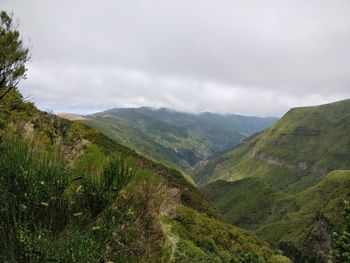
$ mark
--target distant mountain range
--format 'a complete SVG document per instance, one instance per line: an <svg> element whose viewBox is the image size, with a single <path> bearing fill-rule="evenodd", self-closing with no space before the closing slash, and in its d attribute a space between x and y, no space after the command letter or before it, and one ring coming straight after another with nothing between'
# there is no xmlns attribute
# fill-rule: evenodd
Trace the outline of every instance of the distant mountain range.
<svg viewBox="0 0 350 263"><path fill-rule="evenodd" d="M271 117L264 118L252 117L230 114L225 115L207 112L198 114L194 114L179 112L165 108L155 109L147 107L139 108L116 108L91 115L80 117L73 114L74 119L81 119L85 124L98 129L110 138L122 143L155 160L163 162L170 166L180 169L189 174L197 164L202 161L210 158L214 155L220 152L228 149L240 143L247 137L268 127L278 120L277 118Z"/></svg>

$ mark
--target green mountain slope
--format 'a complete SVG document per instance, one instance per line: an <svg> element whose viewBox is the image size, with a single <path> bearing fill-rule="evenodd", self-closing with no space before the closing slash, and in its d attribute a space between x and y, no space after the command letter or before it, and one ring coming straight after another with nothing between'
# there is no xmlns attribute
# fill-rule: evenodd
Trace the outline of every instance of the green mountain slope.
<svg viewBox="0 0 350 263"><path fill-rule="evenodd" d="M295 262L328 262L331 249L331 235L333 231L339 231L344 224L342 216L343 201L350 199L350 170L337 170L330 173L322 179L320 183L304 191L294 195L274 191L268 184L259 178L247 178L239 181L229 182L220 180L208 185L203 188L203 192L208 196L225 216L227 221L236 225L254 230L256 234L285 252Z"/></svg>
<svg viewBox="0 0 350 263"><path fill-rule="evenodd" d="M247 136L264 129L276 121L276 118L268 118L248 117L237 115L223 115L206 112L199 114L191 114L178 112L167 109L154 109L144 107L140 108L114 109L88 116L83 116L86 118L83 122L102 131L107 136L124 144L153 159L164 162L170 166L180 169L190 174L192 169L200 160L206 160L214 154L229 148L239 143Z"/></svg>
<svg viewBox="0 0 350 263"><path fill-rule="evenodd" d="M333 170L350 168L350 99L320 106L298 108L292 109L275 124L260 134L244 141L241 145L226 153L218 159L213 160L194 175L197 180L202 182L223 179L232 181L253 176L263 177L275 189L295 193L303 190L317 183L329 172Z"/></svg>
<svg viewBox="0 0 350 263"><path fill-rule="evenodd" d="M261 237L283 250L286 254L296 262L328 262L331 248L331 232L342 227L341 216L342 202L350 198L350 190L349 186L350 176L350 99L320 106L298 108L292 109L278 122L266 130L247 139L240 145L211 161L193 176L201 183L212 182L201 188L205 194L218 208L224 215L227 221L238 226L253 230Z"/></svg>
<svg viewBox="0 0 350 263"><path fill-rule="evenodd" d="M14 91L3 102L0 112L0 153L2 157L0 161L0 261L5 262L244 262L291 262L253 235L237 228L222 223L216 210L198 190L184 178L180 172L153 161L110 139L96 130L88 127L79 122L72 122L47 113L38 111L32 104L19 102L20 95Z"/></svg>
<svg viewBox="0 0 350 263"><path fill-rule="evenodd" d="M221 180L216 181L203 187L202 191L215 205L222 213L227 221L237 226L249 229L255 229L264 224L268 219L275 206L276 200L289 196L289 195L273 190L265 181L260 178L254 177L244 179L233 182L229 182Z"/></svg>

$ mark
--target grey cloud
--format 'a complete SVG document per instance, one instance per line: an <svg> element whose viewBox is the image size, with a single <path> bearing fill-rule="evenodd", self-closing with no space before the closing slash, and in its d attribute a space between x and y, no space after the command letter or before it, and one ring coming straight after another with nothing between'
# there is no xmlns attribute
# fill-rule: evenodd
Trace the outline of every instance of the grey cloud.
<svg viewBox="0 0 350 263"><path fill-rule="evenodd" d="M206 110L261 115L280 115L290 107L320 103L350 97L350 2L346 0L269 0L265 1L253 0L223 1L205 0L96 1L76 0L51 1L37 0L30 1L4 0L4 10L12 10L22 23L20 29L26 39L30 38L33 45L33 59L28 73L29 79L20 86L26 94L31 94L38 105L56 110L92 111L118 106L165 106L177 109L196 112Z"/></svg>

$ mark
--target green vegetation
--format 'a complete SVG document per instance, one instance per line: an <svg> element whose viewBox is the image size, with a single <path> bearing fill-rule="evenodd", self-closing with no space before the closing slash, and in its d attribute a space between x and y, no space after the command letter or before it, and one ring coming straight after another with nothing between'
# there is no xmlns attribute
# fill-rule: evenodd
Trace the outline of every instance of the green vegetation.
<svg viewBox="0 0 350 263"><path fill-rule="evenodd" d="M295 262L328 262L332 245L331 236L332 231L338 231L344 223L340 216L343 200L349 200L350 138L350 99L334 103L318 106L292 109L279 121L271 127L261 133L248 138L240 145L212 160L194 174L194 178L202 184L208 182L202 189L205 194L219 209L223 214L227 222L252 230L260 237L282 250Z"/></svg>
<svg viewBox="0 0 350 263"><path fill-rule="evenodd" d="M161 161L172 167L182 170L190 175L192 170L201 160L205 160L217 153L241 142L246 136L263 129L275 122L276 118L267 118L247 117L236 115L224 115L208 113L203 113L197 115L172 111L167 109L159 109L157 110L144 107L142 108L118 109L114 109L88 116L84 116L83 122L92 127L96 128L112 139L122 143L155 160Z"/></svg>
<svg viewBox="0 0 350 263"><path fill-rule="evenodd" d="M20 34L13 23L12 17L2 10L0 13L0 79L0 101L12 90L16 88L17 85L20 80L26 77L25 75L26 69L25 64L29 58L29 50L24 45L20 38Z"/></svg>
<svg viewBox="0 0 350 263"><path fill-rule="evenodd" d="M350 99L334 103L318 106L291 109L282 119L262 133L245 140L244 143L210 162L195 174L195 178L203 183L212 181L216 179L221 179L232 181L254 176L263 177L274 189L292 193L300 192L318 183L329 171L340 169L350 169L350 154L348 150L350 145L350 135L349 131L350 119Z"/></svg>
<svg viewBox="0 0 350 263"><path fill-rule="evenodd" d="M341 233L336 233L338 232L333 233L333 242L334 244L332 254L332 258L335 263L348 262L350 261L350 206L348 201L345 201L345 206L343 214L346 222L345 223L345 228L343 232Z"/></svg>
<svg viewBox="0 0 350 263"><path fill-rule="evenodd" d="M294 262L327 262L332 248L331 235L332 231L342 229L344 222L341 217L342 206L343 200L348 200L350 196L350 170L332 171L318 184L300 193L293 195L275 191L265 182L260 178L249 178L233 182L217 181L204 187L203 191L214 203L224 215L227 222L253 230L257 235L285 252Z"/></svg>
<svg viewBox="0 0 350 263"><path fill-rule="evenodd" d="M56 116L38 111L32 104L19 101L11 111L3 107L0 111L0 118L2 122L0 140L0 190L0 261L5 262L136 262L186 262L199 260L207 262L245 262L252 259L257 260L251 262L270 262L274 258L285 258L252 235L233 227L223 224L217 211L198 190L195 186L187 181L180 172L146 158L108 138L97 131L80 123L61 119ZM4 99L4 105L10 105L13 100L22 96L14 89Z"/></svg>
<svg viewBox="0 0 350 263"><path fill-rule="evenodd" d="M219 180L202 188L203 193L211 200L222 213L227 221L234 225L248 229L255 229L267 221L271 214L271 212L274 208L276 200L277 200L288 195L273 190L265 181L260 178L253 177L230 183L222 180Z"/></svg>
<svg viewBox="0 0 350 263"><path fill-rule="evenodd" d="M290 262L287 258L280 255L276 255L274 251L270 249L266 243L259 241L256 237L237 228L222 224L221 222L206 215L185 207L182 207L179 211L177 216L172 224L172 232L178 236L178 249L176 257L176 261L181 262L189 262L190 258L194 262L238 262L242 263L247 262L253 263L268 262L275 262L274 258L279 258L283 262Z"/></svg>

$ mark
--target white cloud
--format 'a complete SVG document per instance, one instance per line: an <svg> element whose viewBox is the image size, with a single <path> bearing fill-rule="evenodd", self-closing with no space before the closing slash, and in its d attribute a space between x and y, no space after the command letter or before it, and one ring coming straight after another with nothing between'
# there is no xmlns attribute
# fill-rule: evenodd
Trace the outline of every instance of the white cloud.
<svg viewBox="0 0 350 263"><path fill-rule="evenodd" d="M24 1L16 0L3 0L3 9L14 12L21 22L20 30L26 40L30 38L33 45L32 62L29 66L28 79L20 85L25 94L30 94L41 108L62 111L89 112L114 107L147 106L164 106L186 111L196 112L206 110L257 115L280 115L293 106L312 105L350 97L350 0L284 0L240 0L236 1L216 0L152 0L148 1L132 0L128 1L108 0L45 1L41 0Z"/></svg>

